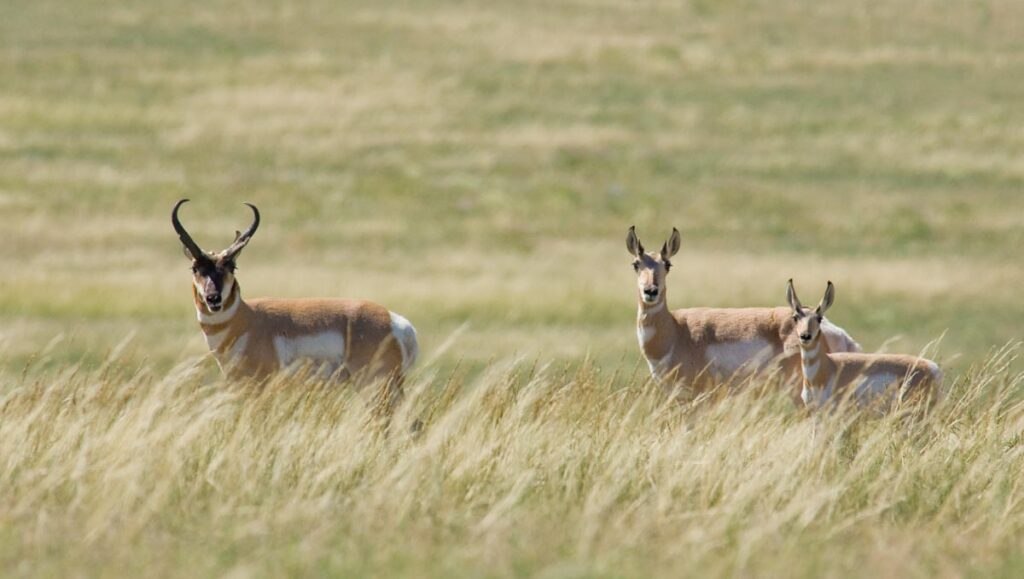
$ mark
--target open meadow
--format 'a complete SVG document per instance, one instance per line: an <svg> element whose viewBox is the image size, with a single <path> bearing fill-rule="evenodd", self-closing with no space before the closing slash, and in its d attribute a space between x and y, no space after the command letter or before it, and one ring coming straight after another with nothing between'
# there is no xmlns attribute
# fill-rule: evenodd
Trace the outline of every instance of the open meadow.
<svg viewBox="0 0 1024 579"><path fill-rule="evenodd" d="M1024 2L919 0L459 1L294 1L16 0L0 14L0 397L0 570L20 576L543 576L547 577L818 576L1020 577L1024 572L1024 368L1017 359L1024 330ZM623 239L633 223L650 250L678 226L684 242L667 282L669 306L785 306L785 281L794 277L807 303L834 280L838 299L829 314L869 351L928 352L946 369L947 400L923 423L827 418L811 443L812 424L779 391L757 385L715 406L695 408L666 404L649 379L637 346L635 278ZM410 318L419 332L421 358L398 420L425 419L421 436L381 435L360 396L323 385L278 381L261 390L222 379L196 324L188 264L170 224L170 207L185 196L182 219L203 247L225 247L251 217L242 201L258 204L264 222L238 264L243 296L335 296L373 299Z"/></svg>

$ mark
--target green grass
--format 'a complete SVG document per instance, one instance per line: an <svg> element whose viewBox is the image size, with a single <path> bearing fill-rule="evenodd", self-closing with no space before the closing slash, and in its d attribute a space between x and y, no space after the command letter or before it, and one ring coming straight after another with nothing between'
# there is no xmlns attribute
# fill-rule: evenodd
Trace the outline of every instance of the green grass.
<svg viewBox="0 0 1024 579"><path fill-rule="evenodd" d="M173 10L150 0L60 3L44 0L9 5L0 19L0 267L0 400L49 383L52 394L107 388L133 404L169 405L154 425L168 445L190 416L206 416L224 388L239 413L253 403L220 381L194 321L187 267L167 218L175 200L191 196L182 218L203 246L225 245L250 216L241 201L258 203L265 222L242 258L239 276L246 295L364 297L380 302L412 319L437 376L417 380L426 401L454 371L468 389L498 390L493 367L519 360L601 374L592 387L608 392L647 390L632 375L640 361L634 330L634 282L623 240L629 224L653 247L678 226L684 243L669 282L670 305L782 305L785 280L793 276L805 297L835 280L839 296L830 316L870 350L918 352L942 335L937 358L980 409L982 377L964 378L997 348L1022 338L1020 247L1024 247L1024 110L1024 38L1019 33L1024 7L1009 0L943 3L895 0L833 4L807 0L558 2L179 2ZM171 494L150 506L106 504L95 486L78 487L70 471L54 470L52 494L12 494L0 507L12 563L32 536L23 572L58 575L156 569L162 574L223 574L257 547L264 553L249 571L367 573L514 575L662 575L702 567L714 574L858 574L860 561L881 572L890 564L911 574L1012 574L1022 564L1009 533L1022 525L1012 481L990 527L978 513L934 507L969 496L964 487L903 509L848 462L829 463L831 482L861 489L857 505L838 500L790 537L785 504L725 502L739 514L699 538L717 503L644 492L638 480L604 512L577 495L547 488L575 458L565 449L565 462L539 467L543 491L516 502L499 534L473 530L531 470L525 463L493 461L504 482L466 509L449 493L408 519L386 519L362 536L346 518L300 548L316 512L344 513L359 485L397 480L382 461L344 477L328 463L308 474L336 487L330 494L306 487L294 520L260 523L288 483L262 479L245 491L222 486L215 498L230 505L221 519L192 470L162 486ZM749 445L780 445L773 457L791 451L769 436L789 436L807 427L787 407L764 405L719 428L696 421L708 444L769 421ZM7 411L1 424L22 424L0 453L1 476L27 490L37 473L11 457L27 434L55 420L54 436L75 436L71 422ZM937 452L915 467L916 485L961 480L938 462L951 431L938 424L935 440L894 441L895 453ZM577 460L646 459L658 421L641 423L639 441L613 442ZM356 423L338 418L350 440L381 461L417 453L423 443L368 441ZM1013 420L989 417L987 432L955 439L992 459L970 468L1003 468L994 432L1013 431ZM183 404L148 399L132 386L132 368L155 381L198 359L198 371L160 390ZM91 444L85 434L58 449L42 434L25 464ZM638 523L629 509L656 497L667 519ZM135 410L94 404L81 420L112 420ZM84 539L73 530L111 517L125 525ZM587 518L622 522L623 533L589 535ZM110 352L131 335L112 379L99 373ZM565 438L607 435L587 421L564 428ZM109 448L109 460L142 469L132 450ZM862 442L894 434L889 424L864 427ZM768 475L762 488L779 493L797 488ZM410 552L383 541L407 528ZM578 486L610 498L604 478ZM561 521L571 530L554 537L537 532ZM262 444L285 444L290 434L277 429ZM95 483L112 484L95 464L86 466ZM154 490L157 481L127 477L140 489ZM234 452L215 438L205 452ZM547 374L550 389L572 382ZM809 466L796 480L816 483ZM605 408L595 393L586 408ZM152 460L178 460L162 450Z"/></svg>

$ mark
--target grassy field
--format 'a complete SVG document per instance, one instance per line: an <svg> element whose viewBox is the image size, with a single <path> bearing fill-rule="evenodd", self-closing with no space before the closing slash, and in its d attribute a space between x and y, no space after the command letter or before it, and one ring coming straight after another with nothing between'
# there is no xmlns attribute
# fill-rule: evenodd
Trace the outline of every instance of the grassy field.
<svg viewBox="0 0 1024 579"><path fill-rule="evenodd" d="M1014 576L1024 573L1024 507L1020 365L1005 345L1021 339L1024 229L1024 5L1011 0L814 2L810 0L297 2L17 1L0 18L0 267L0 556L1 567L26 575L271 575L303 573L519 576L835 575ZM777 394L743 396L709 410L662 408L644 378L634 330L634 281L623 239L632 223L651 247L679 226L684 242L669 281L669 305L783 305L785 280L794 276L806 302L832 278L839 293L830 317L871 350L918 352L935 340L952 389L947 403L924 425L830 422L825 443L809 445L810 425ZM170 207L189 196L182 218L203 246L226 245L250 217L241 201L258 203L265 222L239 262L245 296L341 296L372 298L409 317L419 329L423 362L407 412L432 418L421 440L378 436L351 395L304 385L278 385L261 394L221 381L194 321L187 263L169 223Z"/></svg>

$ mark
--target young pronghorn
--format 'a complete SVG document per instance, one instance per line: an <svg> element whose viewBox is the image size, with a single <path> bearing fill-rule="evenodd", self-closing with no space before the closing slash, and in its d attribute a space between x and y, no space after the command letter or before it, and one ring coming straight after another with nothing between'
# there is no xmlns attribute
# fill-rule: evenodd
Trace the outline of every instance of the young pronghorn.
<svg viewBox="0 0 1024 579"><path fill-rule="evenodd" d="M681 243L679 231L674 228L671 236L659 252L646 253L632 226L627 235L627 248L634 258L633 265L637 275L639 305L638 310L637 333L641 350L648 363L653 377L667 386L685 385L699 392L704 383L726 381L737 375L776 369L794 383L794 402L797 395L795 383L800 374L796 340L793 330L796 324L788 308L688 308L670 312L666 304L666 277L671 267L670 259L679 251ZM822 330L834 351L860 351L860 347L845 331L826 320L822 324Z"/></svg>
<svg viewBox="0 0 1024 579"><path fill-rule="evenodd" d="M382 306L368 301L337 299L288 299L266 298L243 301L235 273L237 256L249 242L260 223L260 214L255 206L246 203L253 211L254 221L244 233L237 233L235 241L226 249L217 253L204 252L183 227L178 217L179 207L189 200L183 199L176 204L172 212L172 223L192 264L194 301L200 325L210 349L224 372L231 377L265 377L280 370L304 364L323 376L341 380L355 377L361 380L389 379L395 397L401 396L401 381L416 359L418 348L416 332L408 320Z"/></svg>
<svg viewBox="0 0 1024 579"><path fill-rule="evenodd" d="M860 406L871 406L883 411L888 410L894 402L918 400L934 403L938 398L943 375L935 362L917 356L855 353L833 353L827 340L820 339L824 314L834 302L835 292L833 284L829 280L823 299L814 310L802 306L796 294L792 280L788 282L787 295L799 339L803 380L801 398L808 409L814 410L829 404L837 404L849 396Z"/></svg>

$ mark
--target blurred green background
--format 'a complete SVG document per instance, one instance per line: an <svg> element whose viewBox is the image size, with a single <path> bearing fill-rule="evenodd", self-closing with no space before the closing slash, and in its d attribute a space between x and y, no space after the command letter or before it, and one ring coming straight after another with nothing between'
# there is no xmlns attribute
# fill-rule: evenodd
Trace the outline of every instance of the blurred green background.
<svg viewBox="0 0 1024 579"><path fill-rule="evenodd" d="M896 0L831 3L803 0L382 2L102 1L14 1L0 20L0 258L0 366L14 372L45 350L54 364L83 359L91 365L131 334L130 357L159 368L205 351L191 304L188 267L168 220L173 201L190 196L181 218L205 248L225 247L250 218L241 201L258 203L265 222L241 259L239 275L245 296L342 296L374 299L412 319L419 331L425 360L462 326L466 327L438 363L475 366L513 355L571 364L588 355L602 365L637 365L634 280L622 239L633 223L649 247L659 245L675 225L683 231L683 248L669 281L670 306L783 305L785 280L793 276L805 302L816 300L828 278L836 281L839 298L830 316L869 349L916 352L946 331L939 359L960 370L993 347L1021 337L1024 228L1024 3L1005 0L958 2Z"/></svg>

